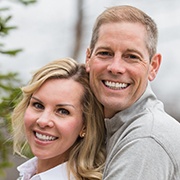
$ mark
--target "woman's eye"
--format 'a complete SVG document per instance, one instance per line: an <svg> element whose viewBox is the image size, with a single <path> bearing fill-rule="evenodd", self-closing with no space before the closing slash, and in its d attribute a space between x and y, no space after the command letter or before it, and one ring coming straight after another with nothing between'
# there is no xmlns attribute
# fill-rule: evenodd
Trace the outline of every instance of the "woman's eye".
<svg viewBox="0 0 180 180"><path fill-rule="evenodd" d="M34 108L35 107L37 109L44 109L44 106L41 104L37 102L35 102L32 104Z"/></svg>
<svg viewBox="0 0 180 180"><path fill-rule="evenodd" d="M69 111L63 108L61 108L57 110L59 114L65 115L69 115L71 113Z"/></svg>

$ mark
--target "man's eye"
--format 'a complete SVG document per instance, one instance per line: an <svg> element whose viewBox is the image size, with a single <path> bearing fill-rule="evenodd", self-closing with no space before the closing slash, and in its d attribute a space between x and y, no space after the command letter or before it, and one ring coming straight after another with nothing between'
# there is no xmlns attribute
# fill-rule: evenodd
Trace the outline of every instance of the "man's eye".
<svg viewBox="0 0 180 180"><path fill-rule="evenodd" d="M44 109L44 106L41 104L37 102L35 102L32 104L34 108L35 107L37 109Z"/></svg>
<svg viewBox="0 0 180 180"><path fill-rule="evenodd" d="M98 52L97 55L106 56L111 56L112 54L110 52L106 51L100 51L102 52Z"/></svg>
<svg viewBox="0 0 180 180"><path fill-rule="evenodd" d="M126 59L133 60L140 60L142 59L138 56L133 54L127 54L129 55L124 55L125 60Z"/></svg>
<svg viewBox="0 0 180 180"><path fill-rule="evenodd" d="M58 113L64 115L69 115L71 113L69 111L63 108L61 108L57 110Z"/></svg>

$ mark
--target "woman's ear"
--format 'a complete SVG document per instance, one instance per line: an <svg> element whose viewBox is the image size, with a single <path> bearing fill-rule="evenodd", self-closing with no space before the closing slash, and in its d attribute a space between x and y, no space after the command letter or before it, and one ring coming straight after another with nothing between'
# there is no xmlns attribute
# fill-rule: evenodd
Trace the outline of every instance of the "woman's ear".
<svg viewBox="0 0 180 180"><path fill-rule="evenodd" d="M162 58L161 54L155 54L151 60L150 65L149 73L148 77L149 81L150 81L154 80L157 74L160 67Z"/></svg>
<svg viewBox="0 0 180 180"><path fill-rule="evenodd" d="M86 134L86 127L84 125L81 131L80 130L79 136L82 138L84 138Z"/></svg>

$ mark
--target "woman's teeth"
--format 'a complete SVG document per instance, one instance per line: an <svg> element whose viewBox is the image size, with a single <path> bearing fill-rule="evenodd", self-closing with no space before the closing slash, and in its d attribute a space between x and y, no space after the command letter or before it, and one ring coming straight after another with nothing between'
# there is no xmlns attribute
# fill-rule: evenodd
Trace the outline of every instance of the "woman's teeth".
<svg viewBox="0 0 180 180"><path fill-rule="evenodd" d="M51 136L46 135L35 132L35 136L40 140L45 141L52 141L56 139L57 139L57 137Z"/></svg>

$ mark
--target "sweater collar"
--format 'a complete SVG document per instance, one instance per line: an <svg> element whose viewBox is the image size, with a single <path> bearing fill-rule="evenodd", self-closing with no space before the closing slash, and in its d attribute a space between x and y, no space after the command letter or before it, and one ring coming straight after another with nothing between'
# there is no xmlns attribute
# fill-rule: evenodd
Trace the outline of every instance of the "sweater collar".
<svg viewBox="0 0 180 180"><path fill-rule="evenodd" d="M128 126L129 122L130 124L132 120L133 122L134 117L135 117L144 109L150 108L149 107L150 103L149 102L153 101L157 98L156 97L151 88L150 84L149 82L145 91L141 97L133 104L128 108L115 114L112 118L105 118L105 122L107 133L108 136L112 136L117 130L123 126Z"/></svg>

